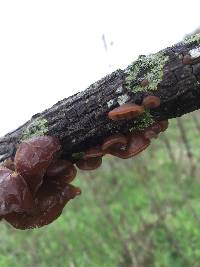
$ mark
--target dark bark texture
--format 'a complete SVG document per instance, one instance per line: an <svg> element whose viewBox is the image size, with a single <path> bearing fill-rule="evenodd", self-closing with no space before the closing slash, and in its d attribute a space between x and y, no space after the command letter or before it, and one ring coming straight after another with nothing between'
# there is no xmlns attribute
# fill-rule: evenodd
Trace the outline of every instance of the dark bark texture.
<svg viewBox="0 0 200 267"><path fill-rule="evenodd" d="M62 158L71 158L74 153L82 152L91 147L102 143L105 138L115 133L127 133L131 129L136 131L139 124L140 126L140 119L134 120L113 121L108 118L108 112L123 103L130 102L141 104L143 98L149 94L153 94L160 97L161 101L160 107L150 110L151 117L155 121L159 121L178 117L200 108L200 55L198 54L200 49L200 42L194 38L187 42L182 42L174 46L161 50L162 54L168 58L162 69L163 75L157 86L156 90L145 90L135 91L128 87L126 81L128 74L128 69L124 70L118 70L98 81L90 86L84 91L76 94L57 103L49 109L35 115L26 123L13 132L9 133L0 139L0 162L9 157L14 155L18 144L29 135L34 137L34 131L40 133L42 130L44 135L49 135L58 137L62 143L63 153ZM145 73L146 69L141 69L132 82L133 86L140 84L141 80ZM184 56L192 54L192 61L184 62ZM41 122L46 124L41 126Z"/></svg>

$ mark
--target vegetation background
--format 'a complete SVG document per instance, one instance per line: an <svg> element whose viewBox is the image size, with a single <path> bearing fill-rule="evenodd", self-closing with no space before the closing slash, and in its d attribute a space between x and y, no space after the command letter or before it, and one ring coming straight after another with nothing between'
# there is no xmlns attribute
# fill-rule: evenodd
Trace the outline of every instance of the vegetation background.
<svg viewBox="0 0 200 267"><path fill-rule="evenodd" d="M60 267L148 267L152 266L159 267L200 267L200 261L200 170L199 166L200 156L200 124L198 111L178 119L171 120L169 129L157 139L153 140L151 145L147 150L136 157L128 160L121 160L108 156L104 158L102 167L95 171L87 172L79 171L75 184L82 188L82 195L68 204L60 218L49 226L39 229L24 231L17 231L5 222L1 223L0 232L1 241L0 252L0 267L47 267L51 266Z"/></svg>
<svg viewBox="0 0 200 267"><path fill-rule="evenodd" d="M168 130L157 139L152 141L151 146L137 157L127 160L122 160L112 157L104 157L102 167L95 171L87 172L79 171L75 184L82 188L82 195L69 203L58 220L48 226L38 229L22 231L16 230L3 221L0 226L0 267L119 267L200 267L200 169L199 165L200 157L200 112L196 111L181 118L171 120ZM108 69L112 69L112 50L115 45L111 38L107 38L108 34L102 34L102 42L107 56ZM25 107L23 102L22 109L23 116ZM17 119L11 116L8 121ZM32 101L35 105L38 100L38 96L36 101ZM117 55L123 57L123 53ZM131 56L127 55L128 61Z"/></svg>

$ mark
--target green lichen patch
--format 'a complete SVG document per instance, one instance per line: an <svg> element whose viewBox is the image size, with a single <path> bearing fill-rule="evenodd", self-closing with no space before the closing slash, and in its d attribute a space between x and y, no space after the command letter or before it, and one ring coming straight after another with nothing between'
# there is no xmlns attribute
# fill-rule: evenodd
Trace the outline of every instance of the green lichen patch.
<svg viewBox="0 0 200 267"><path fill-rule="evenodd" d="M48 123L46 119L36 118L38 119L33 120L28 126L22 134L21 140L24 140L39 136L44 136L48 131Z"/></svg>
<svg viewBox="0 0 200 267"><path fill-rule="evenodd" d="M158 85L162 80L163 74L163 70L166 63L169 59L169 57L165 55L164 54L163 52L159 52L155 54L151 54L147 56L139 56L138 60L128 67L126 80L125 81L126 88L133 91L134 92L156 90ZM145 86L143 86L139 83L144 79L148 80L148 84Z"/></svg>
<svg viewBox="0 0 200 267"><path fill-rule="evenodd" d="M155 122L152 116L149 111L150 110L146 110L137 120L134 125L130 130L130 132L141 131L147 128L153 124Z"/></svg>
<svg viewBox="0 0 200 267"><path fill-rule="evenodd" d="M200 44L200 33L193 35L185 38L184 43L188 44L193 43L195 43Z"/></svg>

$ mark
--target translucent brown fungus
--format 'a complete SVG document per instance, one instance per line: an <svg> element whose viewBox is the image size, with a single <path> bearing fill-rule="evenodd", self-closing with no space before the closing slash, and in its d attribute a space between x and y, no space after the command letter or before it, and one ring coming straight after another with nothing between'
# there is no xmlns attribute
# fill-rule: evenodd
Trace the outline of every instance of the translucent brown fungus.
<svg viewBox="0 0 200 267"><path fill-rule="evenodd" d="M95 158L86 159L88 160L81 159L76 162L77 167L82 170L93 170L101 166L102 162L102 158L100 157L93 157Z"/></svg>
<svg viewBox="0 0 200 267"><path fill-rule="evenodd" d="M183 64L188 65L192 64L193 60L192 62L192 57L188 54L189 55L184 55L183 60Z"/></svg>
<svg viewBox="0 0 200 267"><path fill-rule="evenodd" d="M152 124L151 126L144 130L144 137L148 139L157 138L160 132L164 132L168 127L168 121L166 120L167 121L162 121Z"/></svg>
<svg viewBox="0 0 200 267"><path fill-rule="evenodd" d="M70 183L76 177L77 171L75 167L70 161L59 159L51 164L48 168L46 174L49 180L50 179L55 183L61 185L65 185L66 183Z"/></svg>
<svg viewBox="0 0 200 267"><path fill-rule="evenodd" d="M138 116L144 112L144 110L143 106L138 105L133 103L126 103L114 109L108 113L108 116L110 119L115 121L120 120L137 118Z"/></svg>
<svg viewBox="0 0 200 267"><path fill-rule="evenodd" d="M97 147L93 147L87 150L84 155L83 158L85 160L93 158L101 157L105 155L105 154L101 148L100 146L95 146Z"/></svg>
<svg viewBox="0 0 200 267"><path fill-rule="evenodd" d="M40 187L42 185L44 176L43 171L41 174L33 175L27 175L29 174L23 175L23 176L33 196L34 196Z"/></svg>
<svg viewBox="0 0 200 267"><path fill-rule="evenodd" d="M62 188L58 188L50 184L46 185L44 183L40 189L37 194L35 198L35 209L32 214L22 213L16 213L14 212L5 216L6 221L7 221L16 228L23 230L32 228L41 227L49 224L59 217L61 214L63 209L69 200L74 198L81 193L80 189L73 186L69 184Z"/></svg>
<svg viewBox="0 0 200 267"><path fill-rule="evenodd" d="M55 157L59 154L61 147L59 142L56 138L49 136L42 136L40 137L36 137L23 142L20 144L16 152L15 159L15 163L16 171L23 175L26 175L31 176L44 174L47 168Z"/></svg>
<svg viewBox="0 0 200 267"><path fill-rule="evenodd" d="M164 120L166 121L160 121L159 124L161 127L161 131L163 132L167 129L169 124L168 120Z"/></svg>
<svg viewBox="0 0 200 267"><path fill-rule="evenodd" d="M33 199L29 189L24 179L21 175L17 173L12 171L5 167L1 167L0 170L0 216L3 216L12 212L25 212L23 211L29 212L33 207Z"/></svg>
<svg viewBox="0 0 200 267"><path fill-rule="evenodd" d="M141 152L148 147L150 143L149 139L146 139L142 133L137 133L139 134L129 134L127 138L128 138L128 142L126 148L124 149L114 149L109 153L120 158L125 159L132 157L136 155Z"/></svg>
<svg viewBox="0 0 200 267"><path fill-rule="evenodd" d="M124 135L118 134L114 134L116 135L113 135L105 139L104 144L103 142L101 149L102 147L102 150L107 152L111 149L115 147L120 148L125 145L127 144L127 139Z"/></svg>
<svg viewBox="0 0 200 267"><path fill-rule="evenodd" d="M144 137L148 139L157 138L158 136L158 134L152 130L151 129L147 129L144 133Z"/></svg>
<svg viewBox="0 0 200 267"><path fill-rule="evenodd" d="M156 96L150 95L146 97L143 99L142 105L146 108L155 108L159 106L160 106L160 98Z"/></svg>

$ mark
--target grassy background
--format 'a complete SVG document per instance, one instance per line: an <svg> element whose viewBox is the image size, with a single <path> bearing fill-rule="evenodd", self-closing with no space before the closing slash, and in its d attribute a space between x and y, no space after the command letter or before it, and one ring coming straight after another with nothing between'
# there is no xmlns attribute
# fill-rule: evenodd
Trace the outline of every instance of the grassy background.
<svg viewBox="0 0 200 267"><path fill-rule="evenodd" d="M200 171L199 165L200 153L200 122L198 118L200 113L196 112L185 117L180 120L171 120L169 129L157 139L153 141L151 146L139 156L129 160L119 160L115 158L105 157L102 167L96 171L88 172L80 172L75 183L82 188L82 195L68 204L60 218L55 222L44 228L26 231L16 230L4 222L1 222L0 231L0 267L28 267L38 266L45 267L49 266L80 267L146 267L150 266L161 267L194 267L200 266L200 181L199 177Z"/></svg>

